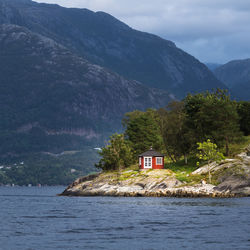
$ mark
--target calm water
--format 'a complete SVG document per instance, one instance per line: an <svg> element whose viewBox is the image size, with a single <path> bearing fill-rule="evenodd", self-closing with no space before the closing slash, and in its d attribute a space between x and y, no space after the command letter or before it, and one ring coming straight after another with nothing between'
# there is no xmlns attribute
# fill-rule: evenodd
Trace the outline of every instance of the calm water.
<svg viewBox="0 0 250 250"><path fill-rule="evenodd" d="M123 198L101 197L58 197L54 195L63 191L64 187L44 187L40 188L32 187L0 187L0 249L14 249L96 249L219 249L250 249L250 198L232 199L186 199L164 198Z"/></svg>

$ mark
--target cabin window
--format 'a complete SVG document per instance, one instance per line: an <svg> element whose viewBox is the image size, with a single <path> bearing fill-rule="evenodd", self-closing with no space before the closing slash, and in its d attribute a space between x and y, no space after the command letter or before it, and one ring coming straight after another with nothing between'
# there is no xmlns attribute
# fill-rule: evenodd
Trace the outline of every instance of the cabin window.
<svg viewBox="0 0 250 250"><path fill-rule="evenodd" d="M162 157L156 157L156 165L162 165Z"/></svg>

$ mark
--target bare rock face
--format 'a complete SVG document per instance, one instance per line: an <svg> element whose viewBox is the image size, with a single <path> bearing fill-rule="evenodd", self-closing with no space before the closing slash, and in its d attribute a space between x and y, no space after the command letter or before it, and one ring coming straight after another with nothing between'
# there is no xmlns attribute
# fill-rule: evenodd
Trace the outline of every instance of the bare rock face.
<svg viewBox="0 0 250 250"><path fill-rule="evenodd" d="M218 176L218 180L220 183L216 188L216 190L223 191L229 191L237 195L250 196L250 157L246 152L238 155L238 160L235 161L233 165L232 163L229 169L223 173L219 173Z"/></svg>
<svg viewBox="0 0 250 250"><path fill-rule="evenodd" d="M115 173L103 173L97 176L90 176L80 180L78 180L68 187L61 195L76 196L146 196L161 197L165 196L172 197L231 197L235 196L228 191L224 192L225 191L214 190L215 186L210 184L198 184L191 186L186 185L177 179L175 177L169 170L146 170L142 171L124 171L118 175Z"/></svg>
<svg viewBox="0 0 250 250"><path fill-rule="evenodd" d="M210 167L213 178L215 178L219 184L214 190L225 192L229 192L236 195L243 196L250 196L250 166L249 145L246 149L246 152L240 153L242 154L237 155L236 159L227 159L219 164L215 163L211 164L211 167ZM191 173L194 174L208 174L208 164Z"/></svg>

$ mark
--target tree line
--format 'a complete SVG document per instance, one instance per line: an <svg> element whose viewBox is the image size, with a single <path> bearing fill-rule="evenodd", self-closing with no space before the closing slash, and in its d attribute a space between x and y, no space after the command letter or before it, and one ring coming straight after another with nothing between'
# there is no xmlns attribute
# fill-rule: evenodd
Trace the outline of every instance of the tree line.
<svg viewBox="0 0 250 250"><path fill-rule="evenodd" d="M108 144L104 147L100 153L102 158L96 166L104 170L117 169L125 168L137 161L137 156L151 147L166 154L174 163L184 158L186 164L189 157L196 155L197 147L197 143L210 140L217 145L219 149L223 151L226 156L230 155L231 151L230 145L241 141L244 135L246 136L250 134L250 102L244 101L239 102L232 100L226 90L218 89L212 92L207 92L187 95L182 101L173 101L167 106L158 110L150 109L143 111L135 111L125 114L123 121L123 125L125 130L123 134L116 134L112 135Z"/></svg>

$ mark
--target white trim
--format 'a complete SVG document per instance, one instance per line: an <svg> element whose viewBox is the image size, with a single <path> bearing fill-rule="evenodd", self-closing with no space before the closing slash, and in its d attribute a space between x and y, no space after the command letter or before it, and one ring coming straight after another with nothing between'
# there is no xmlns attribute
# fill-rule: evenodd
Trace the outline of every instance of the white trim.
<svg viewBox="0 0 250 250"><path fill-rule="evenodd" d="M144 168L147 169L152 169L152 157L144 157Z"/></svg>
<svg viewBox="0 0 250 250"><path fill-rule="evenodd" d="M162 165L163 163L163 157L156 157L156 165ZM159 161L159 162L158 163L158 161Z"/></svg>
<svg viewBox="0 0 250 250"><path fill-rule="evenodd" d="M139 157L139 166L141 166L141 157Z"/></svg>

